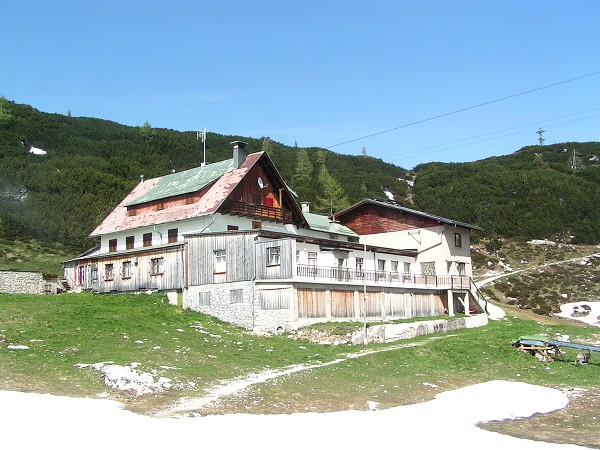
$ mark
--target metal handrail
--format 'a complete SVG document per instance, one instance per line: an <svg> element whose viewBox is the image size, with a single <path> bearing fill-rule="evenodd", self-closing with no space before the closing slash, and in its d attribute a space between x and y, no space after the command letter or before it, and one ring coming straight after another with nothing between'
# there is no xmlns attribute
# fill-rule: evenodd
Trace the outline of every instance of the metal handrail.
<svg viewBox="0 0 600 450"><path fill-rule="evenodd" d="M333 267L324 267L320 266L297 264L296 276L317 279L328 279L334 281L356 281L380 284L394 284L414 286L471 290L472 282L471 277L465 276L456 276L450 275L442 276L415 274L413 275L399 272L369 271L353 269Z"/></svg>

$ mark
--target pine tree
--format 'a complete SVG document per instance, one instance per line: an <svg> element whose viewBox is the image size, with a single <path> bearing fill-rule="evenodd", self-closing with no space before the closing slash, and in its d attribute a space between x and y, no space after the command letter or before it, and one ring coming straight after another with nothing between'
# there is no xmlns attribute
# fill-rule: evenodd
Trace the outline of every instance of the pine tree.
<svg viewBox="0 0 600 450"><path fill-rule="evenodd" d="M261 147L261 151L266 152L272 159L274 151L274 147L272 142L269 137L264 137L262 143Z"/></svg>
<svg viewBox="0 0 600 450"><path fill-rule="evenodd" d="M334 178L330 174L325 164L322 164L317 178L321 191L317 196L315 204L315 210L321 213L330 215L337 211L343 210L350 205L348 198L344 194L341 184Z"/></svg>

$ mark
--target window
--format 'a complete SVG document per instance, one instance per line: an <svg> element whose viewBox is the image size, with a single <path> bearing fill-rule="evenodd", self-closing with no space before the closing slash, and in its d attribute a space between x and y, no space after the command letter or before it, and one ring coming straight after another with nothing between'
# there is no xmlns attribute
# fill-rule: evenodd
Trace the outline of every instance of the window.
<svg viewBox="0 0 600 450"><path fill-rule="evenodd" d="M461 247L462 245L461 238L461 234L459 233L454 233L454 239L455 247Z"/></svg>
<svg viewBox="0 0 600 450"><path fill-rule="evenodd" d="M134 247L134 243L135 239L134 236L127 236L126 239L126 248L127 250L135 248Z"/></svg>
<svg viewBox="0 0 600 450"><path fill-rule="evenodd" d="M241 289L233 289L231 290L230 291L230 303L242 303L243 301L243 290Z"/></svg>
<svg viewBox="0 0 600 450"><path fill-rule="evenodd" d="M227 228L228 231L234 231L239 230L239 226L232 225L228 225Z"/></svg>
<svg viewBox="0 0 600 450"><path fill-rule="evenodd" d="M150 275L153 276L160 275L164 274L164 260L163 256L158 258L152 258L151 260Z"/></svg>
<svg viewBox="0 0 600 450"><path fill-rule="evenodd" d="M298 250L296 250L296 264L300 264L300 251Z"/></svg>
<svg viewBox="0 0 600 450"><path fill-rule="evenodd" d="M178 228L173 228L175 229L169 229L168 232L168 243L174 243L178 241Z"/></svg>
<svg viewBox="0 0 600 450"><path fill-rule="evenodd" d="M226 271L226 254L225 250L217 250L215 251L214 252L214 273L225 273Z"/></svg>
<svg viewBox="0 0 600 450"><path fill-rule="evenodd" d="M127 279L131 278L132 270L132 265L131 261L124 261L122 264L122 277L123 279Z"/></svg>
<svg viewBox="0 0 600 450"><path fill-rule="evenodd" d="M411 263L409 262L404 262L403 265L403 279L406 280L410 280L411 268Z"/></svg>
<svg viewBox="0 0 600 450"><path fill-rule="evenodd" d="M269 266L273 266L280 265L280 247L268 247L267 250L268 261L267 265Z"/></svg>
<svg viewBox="0 0 600 450"><path fill-rule="evenodd" d="M459 262L458 265L458 274L462 276L465 276L466 274L466 263L462 262Z"/></svg>
<svg viewBox="0 0 600 450"><path fill-rule="evenodd" d="M202 306L210 306L211 300L211 293L209 292L200 292L199 295L199 305Z"/></svg>
<svg viewBox="0 0 600 450"><path fill-rule="evenodd" d="M262 223L259 221L252 221L252 229L262 229Z"/></svg>
<svg viewBox="0 0 600 450"><path fill-rule="evenodd" d="M362 257L356 257L355 263L356 265L357 278L358 277L362 278L364 276L363 269L363 262L364 262Z"/></svg>
<svg viewBox="0 0 600 450"><path fill-rule="evenodd" d="M347 261L345 258L337 258L337 276L338 280L342 280L346 278L348 278L349 275L347 269L346 271Z"/></svg>
<svg viewBox="0 0 600 450"><path fill-rule="evenodd" d="M113 280L114 274L114 266L111 262L111 264L105 264L105 281L108 281Z"/></svg>
<svg viewBox="0 0 600 450"><path fill-rule="evenodd" d="M144 233L143 236L143 246L146 247L151 246L152 244L152 233Z"/></svg>
<svg viewBox="0 0 600 450"><path fill-rule="evenodd" d="M317 253L315 252L308 252L308 265L315 266L317 265Z"/></svg>
<svg viewBox="0 0 600 450"><path fill-rule="evenodd" d="M255 204L261 204L261 199L260 195L256 194L252 194L252 203Z"/></svg>
<svg viewBox="0 0 600 450"><path fill-rule="evenodd" d="M116 252L117 250L117 239L110 239L109 242L109 252Z"/></svg>
<svg viewBox="0 0 600 450"><path fill-rule="evenodd" d="M386 261L381 259L378 259L377 262L377 270L380 274L380 275L385 273L385 265Z"/></svg>
<svg viewBox="0 0 600 450"><path fill-rule="evenodd" d="M391 270L392 278L397 279L399 275L399 265L398 261L391 261Z"/></svg>

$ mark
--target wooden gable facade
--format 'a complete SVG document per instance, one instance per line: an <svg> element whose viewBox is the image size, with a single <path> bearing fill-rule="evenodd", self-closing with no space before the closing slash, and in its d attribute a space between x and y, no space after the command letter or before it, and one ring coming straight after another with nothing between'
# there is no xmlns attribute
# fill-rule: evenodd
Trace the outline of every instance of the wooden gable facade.
<svg viewBox="0 0 600 450"><path fill-rule="evenodd" d="M397 209L393 209L374 203L366 203L359 208L351 209L346 212L336 214L336 218L359 235L366 235L434 227L440 224L431 218L421 216Z"/></svg>

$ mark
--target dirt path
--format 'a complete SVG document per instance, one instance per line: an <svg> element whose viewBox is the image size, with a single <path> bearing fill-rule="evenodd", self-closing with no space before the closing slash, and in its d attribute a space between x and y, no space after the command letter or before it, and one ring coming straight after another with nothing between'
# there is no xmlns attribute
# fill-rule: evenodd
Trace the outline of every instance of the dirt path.
<svg viewBox="0 0 600 450"><path fill-rule="evenodd" d="M291 375L298 372L317 369L342 363L348 360L383 352L394 351L399 349L419 346L424 344L424 342L415 343L399 344L381 349L360 351L355 353L351 353L342 358L327 362L310 365L294 365L278 370L269 369L243 377L231 380L222 381L221 384L210 389L206 390L206 396L199 398L185 398L180 400L174 405L165 409L154 412L152 416L159 417L174 417L194 411L198 411L208 407L223 398L230 396L239 395L244 391L254 385L260 384L274 379ZM429 339L438 339L451 337L451 335L446 336L434 336Z"/></svg>

